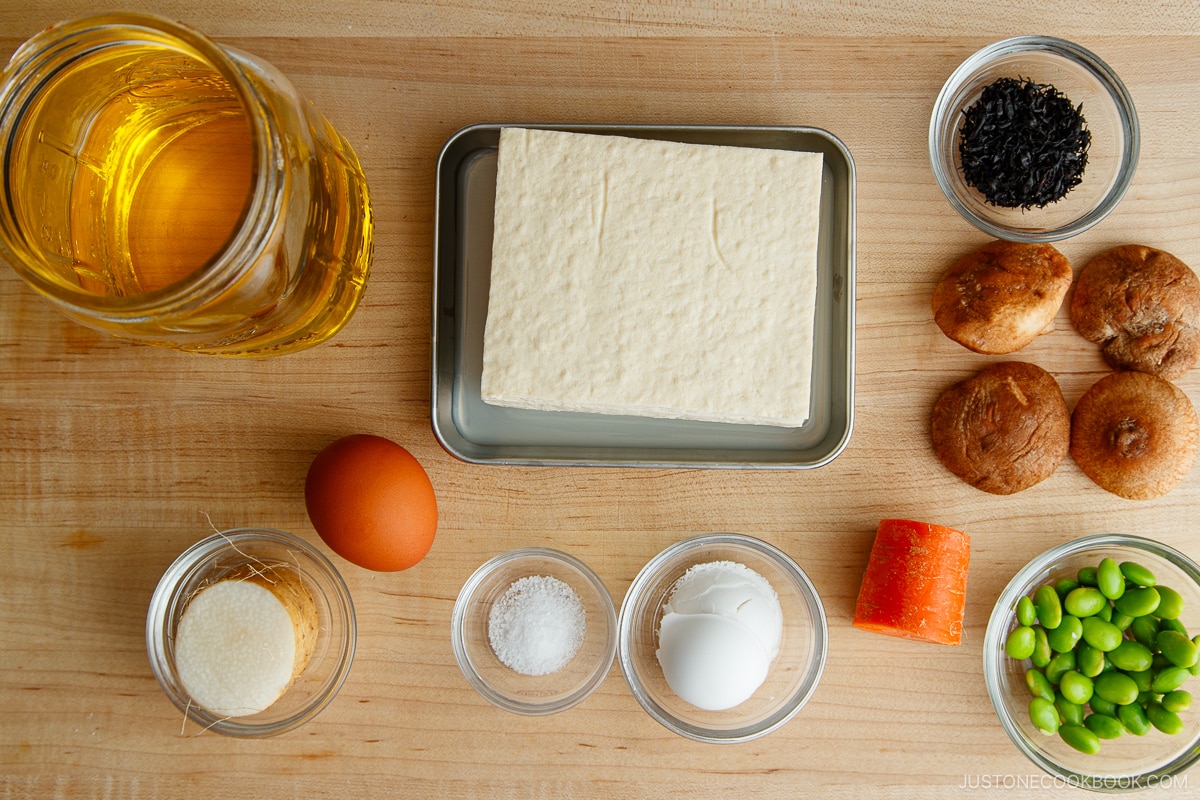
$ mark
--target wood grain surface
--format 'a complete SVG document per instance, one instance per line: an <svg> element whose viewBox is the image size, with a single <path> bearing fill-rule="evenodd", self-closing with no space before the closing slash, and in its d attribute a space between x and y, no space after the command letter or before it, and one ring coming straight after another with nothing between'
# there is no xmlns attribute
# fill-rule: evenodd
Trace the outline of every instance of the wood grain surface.
<svg viewBox="0 0 1200 800"><path fill-rule="evenodd" d="M956 65L986 42L1014 34L1041 33L1069 37L1099 53L1125 81L1137 105L1142 131L1141 160L1130 193L1105 223L1059 246L1077 268L1101 249L1131 241L1157 246L1200 268L1200 8L1193 2L811 2L646 3L538 2L282 2L215 0L200 10L181 2L131 4L192 23L221 42L254 53L281 68L355 146L370 179L377 221L374 267L362 307L344 330L325 346L273 360L219 360L122 343L66 322L7 269L0 271L0 797L799 797L959 797L982 778L1013 783L1005 798L1073 792L1046 782L1004 735L984 691L980 646L991 606L1008 579L1036 553L1081 535L1117 531L1144 533L1200 558L1200 469L1162 499L1131 503L1100 490L1068 459L1046 482L1012 497L987 496L944 470L929 446L928 411L943 388L997 358L971 354L939 333L928 310L931 288L953 258L987 240L955 214L933 181L927 154L928 121L936 93ZM828 129L848 145L857 166L857 387L853 438L841 457L813 472L474 466L442 451L429 424L434 165L443 141L465 124L508 121L808 125ZM828 661L816 695L794 720L766 738L737 746L702 745L673 735L640 710L615 664L598 693L570 711L546 718L522 718L491 707L465 682L450 651L450 613L458 589L479 563L514 546L547 545L576 554L597 570L618 603L640 567L664 546L704 531L738 531L785 548L814 579L831 626ZM147 603L166 566L210 528L258 525L289 530L320 546L303 509L303 480L309 461L326 443L354 431L385 435L409 448L428 469L442 514L434 548L418 567L396 574L372 573L338 561L357 605L360 638L351 674L333 705L306 726L271 740L235 741L184 723L151 674L143 641ZM848 624L875 526L891 515L922 519L966 530L973 541L964 644L950 649L864 633ZM1094 347L1076 335L1063 311L1055 329L1018 354L1057 376L1070 407L1107 370ZM51 21L103 8L90 1L0 4L0 57ZM1200 369L1177 383L1200 401Z"/></svg>

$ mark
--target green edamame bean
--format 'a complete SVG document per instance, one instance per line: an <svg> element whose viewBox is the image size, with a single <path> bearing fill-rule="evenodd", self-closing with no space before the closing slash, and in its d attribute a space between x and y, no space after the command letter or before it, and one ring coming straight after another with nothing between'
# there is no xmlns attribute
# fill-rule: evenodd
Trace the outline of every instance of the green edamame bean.
<svg viewBox="0 0 1200 800"><path fill-rule="evenodd" d="M1031 693L1035 697L1041 697L1052 703L1055 698L1055 691L1053 686L1043 673L1039 670L1031 668L1026 670L1025 675L1025 682Z"/></svg>
<svg viewBox="0 0 1200 800"><path fill-rule="evenodd" d="M1061 653L1072 651L1082 637L1083 629L1081 621L1072 615L1063 615L1059 625L1052 630L1048 630L1047 635L1049 644L1054 651Z"/></svg>
<svg viewBox="0 0 1200 800"><path fill-rule="evenodd" d="M1190 692L1181 689L1177 689L1164 695L1160 702L1164 709L1176 713L1182 712L1187 710L1191 707L1193 698Z"/></svg>
<svg viewBox="0 0 1200 800"><path fill-rule="evenodd" d="M1130 628L1136 640L1148 648L1152 648L1156 646L1156 638L1160 630L1160 625L1157 619L1149 615L1136 616L1131 624Z"/></svg>
<svg viewBox="0 0 1200 800"><path fill-rule="evenodd" d="M1161 601L1158 589L1149 587L1127 590L1118 600L1114 601L1116 611L1134 617L1139 617L1155 613Z"/></svg>
<svg viewBox="0 0 1200 800"><path fill-rule="evenodd" d="M1059 683L1059 690L1068 701L1082 705L1088 702L1092 697L1094 692L1093 681L1078 671L1070 670L1063 674Z"/></svg>
<svg viewBox="0 0 1200 800"><path fill-rule="evenodd" d="M1090 566L1086 566L1079 569L1075 578L1081 586L1096 587L1098 578L1098 571L1097 567Z"/></svg>
<svg viewBox="0 0 1200 800"><path fill-rule="evenodd" d="M1200 675L1200 658L1198 662L1190 668L1190 671L1193 676ZM1192 638L1193 644L1197 646L1199 653L1200 651L1200 634Z"/></svg>
<svg viewBox="0 0 1200 800"><path fill-rule="evenodd" d="M1120 570L1128 582L1135 585L1143 587L1154 587L1157 583L1156 579L1152 571L1145 567L1135 562L1126 561L1119 564Z"/></svg>
<svg viewBox="0 0 1200 800"><path fill-rule="evenodd" d="M1130 671L1126 672L1138 687L1139 693L1144 692L1150 692L1154 674L1152 670L1148 668L1140 671Z"/></svg>
<svg viewBox="0 0 1200 800"><path fill-rule="evenodd" d="M1180 733L1183 729L1183 722L1176 713L1165 709L1159 702L1151 702L1145 706L1145 713L1154 727L1166 734L1173 735Z"/></svg>
<svg viewBox="0 0 1200 800"><path fill-rule="evenodd" d="M1017 660L1024 660L1031 657L1035 649L1036 637L1032 627L1020 626L1011 631L1006 640L1005 649L1009 656Z"/></svg>
<svg viewBox="0 0 1200 800"><path fill-rule="evenodd" d="M1077 670L1088 677L1095 678L1103 672L1105 657L1103 652L1085 643L1080 643L1076 650Z"/></svg>
<svg viewBox="0 0 1200 800"><path fill-rule="evenodd" d="M1097 587L1109 601L1119 599L1125 592L1125 578L1115 560L1107 556L1100 563L1097 569Z"/></svg>
<svg viewBox="0 0 1200 800"><path fill-rule="evenodd" d="M1066 596L1072 590L1079 587L1080 583L1076 580L1069 578L1065 578L1058 581L1054 584L1054 589L1060 600Z"/></svg>
<svg viewBox="0 0 1200 800"><path fill-rule="evenodd" d="M1091 710L1096 713L1105 714L1112 716L1116 715L1118 706L1094 693L1089 703Z"/></svg>
<svg viewBox="0 0 1200 800"><path fill-rule="evenodd" d="M1125 731L1124 725L1115 717L1105 714L1092 714L1085 718L1084 725L1100 739L1115 739L1120 737Z"/></svg>
<svg viewBox="0 0 1200 800"><path fill-rule="evenodd" d="M1163 655L1161 653L1155 652L1152 658L1152 668L1156 671L1160 671L1168 667L1173 666L1169 660Z"/></svg>
<svg viewBox="0 0 1200 800"><path fill-rule="evenodd" d="M1100 752L1100 741L1094 732L1082 725L1067 724L1060 727L1058 732L1063 741L1076 750L1091 755Z"/></svg>
<svg viewBox="0 0 1200 800"><path fill-rule="evenodd" d="M1032 601L1028 596L1022 596L1018 601L1016 607L1016 614L1018 621L1021 626L1032 627L1037 623L1037 613Z"/></svg>
<svg viewBox="0 0 1200 800"><path fill-rule="evenodd" d="M1039 625L1033 627L1035 635L1035 646L1034 651L1030 658L1033 665L1040 669L1046 668L1053 656L1053 652L1049 645L1046 631Z"/></svg>
<svg viewBox="0 0 1200 800"><path fill-rule="evenodd" d="M1070 702L1063 697L1060 693L1056 693L1055 700L1055 706L1058 710L1064 724L1069 724L1082 725L1084 718L1084 710L1082 705Z"/></svg>
<svg viewBox="0 0 1200 800"><path fill-rule="evenodd" d="M1160 631L1170 630L1184 635L1186 637L1190 636L1185 625L1177 618L1175 619L1160 619Z"/></svg>
<svg viewBox="0 0 1200 800"><path fill-rule="evenodd" d="M1152 726L1142 706L1136 703L1119 706L1117 712L1118 717L1128 731L1138 736L1142 736L1149 732Z"/></svg>
<svg viewBox="0 0 1200 800"><path fill-rule="evenodd" d="M1160 671L1155 675L1150 690L1159 694L1165 694L1175 690L1184 684L1191 675L1189 670L1181 667L1169 667ZM1063 694L1071 699L1070 695Z"/></svg>
<svg viewBox="0 0 1200 800"><path fill-rule="evenodd" d="M1082 638L1086 643L1105 653L1109 652L1117 648L1123 640L1122 632L1116 626L1097 617L1085 617L1081 622Z"/></svg>
<svg viewBox="0 0 1200 800"><path fill-rule="evenodd" d="M1184 604L1182 596L1176 590L1163 586L1158 586L1156 590L1161 600L1153 613L1162 620L1176 620L1182 612Z"/></svg>
<svg viewBox="0 0 1200 800"><path fill-rule="evenodd" d="M1053 703L1042 697L1033 697L1029 704L1029 713L1031 721L1038 730L1047 735L1052 735L1059 730L1059 713Z"/></svg>
<svg viewBox="0 0 1200 800"><path fill-rule="evenodd" d="M1156 642L1159 651L1176 667L1190 668L1196 664L1200 653L1195 643L1185 635L1173 630L1163 630L1157 635Z"/></svg>
<svg viewBox="0 0 1200 800"><path fill-rule="evenodd" d="M1140 691L1136 702L1144 707L1149 703L1154 702L1162 695L1157 695L1151 691Z"/></svg>
<svg viewBox="0 0 1200 800"><path fill-rule="evenodd" d="M1149 648L1139 642L1131 640L1122 640L1117 647L1106 654L1107 659L1117 668L1126 672L1138 672L1150 669L1152 663L1153 655Z"/></svg>
<svg viewBox="0 0 1200 800"><path fill-rule="evenodd" d="M1106 601L1101 607L1095 616L1107 622L1111 621L1114 613L1113 608L1110 602Z"/></svg>
<svg viewBox="0 0 1200 800"><path fill-rule="evenodd" d="M1129 629L1134 618L1128 615L1122 614L1118 612L1114 612L1110 620L1118 629L1124 632Z"/></svg>
<svg viewBox="0 0 1200 800"><path fill-rule="evenodd" d="M1139 693L1138 684L1128 675L1118 670L1100 675L1094 681L1094 694L1116 705L1125 705L1135 702ZM1095 698L1093 698L1093 709L1095 705Z"/></svg>
<svg viewBox="0 0 1200 800"><path fill-rule="evenodd" d="M1076 656L1074 650L1070 650L1066 652L1055 654L1045 669L1045 674L1052 684L1060 684L1062 676L1068 671L1075 669L1076 665Z"/></svg>
<svg viewBox="0 0 1200 800"><path fill-rule="evenodd" d="M1037 613L1039 622L1048 632L1059 627L1062 620L1062 611L1061 600L1052 586L1044 585L1035 590L1033 600Z"/></svg>
<svg viewBox="0 0 1200 800"><path fill-rule="evenodd" d="M1068 593L1063 601L1064 608L1067 613L1080 618L1089 617L1100 612L1101 608L1109 605L1109 602L1099 589L1091 586L1081 586Z"/></svg>

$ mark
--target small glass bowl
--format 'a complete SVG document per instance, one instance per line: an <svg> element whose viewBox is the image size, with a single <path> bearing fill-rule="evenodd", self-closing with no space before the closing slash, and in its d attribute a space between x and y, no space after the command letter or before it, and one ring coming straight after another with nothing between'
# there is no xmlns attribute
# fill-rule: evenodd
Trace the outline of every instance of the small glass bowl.
<svg viewBox="0 0 1200 800"><path fill-rule="evenodd" d="M1071 237L1096 225L1114 209L1131 183L1139 155L1140 140L1138 121L1132 98L1118 76L1095 54L1071 42L1044 36L1021 36L993 43L973 54L951 74L936 99L930 122L929 147L931 164L936 180L953 207L970 223L996 238L1024 242L1053 242ZM1092 139L1082 181L1059 200L1037 209L1004 208L987 203L982 193L967 184L963 178L959 148L964 112L978 100L983 89L998 79L1006 77L1053 85L1082 110Z"/></svg>
<svg viewBox="0 0 1200 800"><path fill-rule="evenodd" d="M349 591L333 564L319 551L292 534L270 529L240 528L212 534L186 549L164 573L152 596L147 617L146 634L148 654L154 674L167 696L187 717L204 729L235 737L266 737L286 732L312 719L332 701L344 682L352 662L356 640L356 619ZM238 717L218 717L193 702L180 682L175 662L175 637L178 625L191 597L201 589L248 565L277 565L297 571L317 607L319 631L314 650L303 672L275 703L257 714Z"/></svg>
<svg viewBox="0 0 1200 800"><path fill-rule="evenodd" d="M605 585L587 565L569 554L548 548L531 547L512 550L496 556L479 567L463 585L452 612L451 629L452 648L459 667L468 681L486 700L506 711L529 716L549 715L569 709L589 697L605 679L615 657L617 620L614 603ZM492 606L516 580L528 576L547 576L563 581L573 589L585 608L585 635L579 650L561 670L536 677L522 674L501 663L489 643L488 626Z"/></svg>
<svg viewBox="0 0 1200 800"><path fill-rule="evenodd" d="M1185 600L1182 621L1193 635L1200 631L1200 567L1187 556L1166 545L1141 537L1118 534L1105 534L1081 538L1053 548L1036 557L1015 575L997 600L989 620L984 641L984 673L989 696L1008 736L1034 764L1068 785L1103 791L1117 791L1172 786L1174 779L1200 760L1200 706L1179 713L1186 727L1181 734L1167 735L1154 728L1141 737L1127 733L1114 740L1102 740L1099 754L1088 755L1072 749L1057 735L1045 736L1032 725L1027 707L1032 696L1023 679L1028 663L1007 656L1004 645L1011 630L1016 627L1015 606L1021 596L1032 596L1037 587L1066 578L1074 578L1082 566L1097 566L1104 557L1140 563L1154 572L1159 584L1176 589ZM1200 677L1183 686L1195 694L1200 687Z"/></svg>
<svg viewBox="0 0 1200 800"><path fill-rule="evenodd" d="M807 575L789 556L770 544L745 535L720 533L695 536L668 547L644 566L630 586L621 608L618 653L619 665L636 699L650 716L669 729L685 737L708 743L732 743L753 740L776 730L796 715L814 693L824 667L827 649L827 625L822 603ZM764 577L777 593L783 616L783 635L778 656L771 662L766 680L750 698L738 706L722 711L704 711L677 697L667 683L656 655L663 606L677 581L692 565L725 560L741 563Z"/></svg>

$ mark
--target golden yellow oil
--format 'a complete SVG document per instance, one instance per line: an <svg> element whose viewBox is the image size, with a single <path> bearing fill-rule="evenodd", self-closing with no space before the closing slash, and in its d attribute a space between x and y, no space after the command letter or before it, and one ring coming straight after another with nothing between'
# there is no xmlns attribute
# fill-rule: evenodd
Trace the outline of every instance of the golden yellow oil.
<svg viewBox="0 0 1200 800"><path fill-rule="evenodd" d="M238 226L243 207L251 188L252 148L244 117L220 117L208 120L173 139L147 163L133 191L120 198L117 207L127 211L127 245L132 277L142 292L158 289L180 280L217 255Z"/></svg>
<svg viewBox="0 0 1200 800"><path fill-rule="evenodd" d="M27 113L17 147L10 152L8 180L16 218L26 232L35 232L40 255L32 267L69 292L102 298L136 298L196 279L212 266L248 224L269 232L267 251L249 259L246 274L226 287L222 296L197 299L187 319L170 321L168 332L158 338L153 319L141 329L113 331L167 346L234 355L264 355L299 349L328 337L347 321L360 296L370 260L372 224L365 181L351 147L315 112L303 106L286 112L281 124L308 127L312 146L270 156L291 169L273 220L250 219L256 176L260 156L251 119L237 92L218 70L194 56L153 42L125 42L101 49L58 70ZM285 132L289 142L306 140Z"/></svg>

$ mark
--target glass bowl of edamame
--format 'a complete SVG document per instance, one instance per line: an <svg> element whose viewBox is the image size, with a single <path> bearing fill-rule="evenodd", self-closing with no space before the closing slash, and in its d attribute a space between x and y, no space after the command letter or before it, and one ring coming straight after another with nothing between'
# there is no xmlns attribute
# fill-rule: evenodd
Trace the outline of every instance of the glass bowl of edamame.
<svg viewBox="0 0 1200 800"><path fill-rule="evenodd" d="M1029 562L1003 590L991 614L984 641L984 673L989 695L1007 735L1030 760L1065 784L1100 791L1118 791L1181 785L1181 774L1200 760L1200 702L1192 704L1192 695L1200 692L1200 568L1191 558L1163 543L1132 535L1104 534L1085 537L1054 547Z"/></svg>

